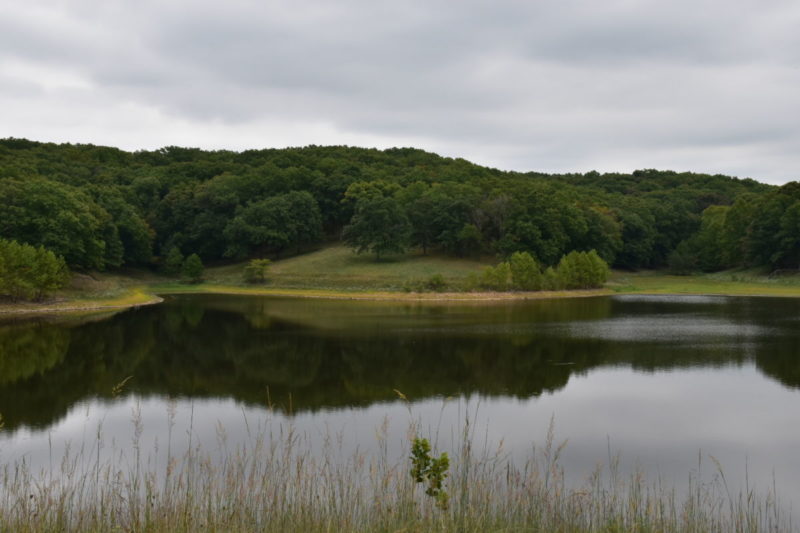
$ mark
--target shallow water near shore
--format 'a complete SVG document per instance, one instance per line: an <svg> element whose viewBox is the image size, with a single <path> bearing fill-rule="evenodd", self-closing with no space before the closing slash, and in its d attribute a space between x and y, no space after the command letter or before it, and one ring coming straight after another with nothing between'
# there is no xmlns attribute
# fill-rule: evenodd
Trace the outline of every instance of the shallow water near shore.
<svg viewBox="0 0 800 533"><path fill-rule="evenodd" d="M358 450L371 454L383 446L391 457L406 453L411 423L444 450L453 449L467 422L476 447L500 451L504 459L521 462L543 444L552 418L558 439L568 439L561 461L568 478L578 482L619 454L623 470L641 469L652 481L680 488L693 475L713 477L719 460L731 491L776 489L785 506L800 507L800 300L764 298L623 296L554 300L477 303L359 302L214 295L168 296L163 304L123 312L103 320L59 322L31 320L0 324L0 408L5 426L0 435L0 461L9 464L25 460L34 470L54 468L67 449L130 460L135 446L145 450L153 464L165 464L167 455L200 445L217 457L248 443L255 433L281 435L290 429L317 451L334 443L342 458Z"/></svg>

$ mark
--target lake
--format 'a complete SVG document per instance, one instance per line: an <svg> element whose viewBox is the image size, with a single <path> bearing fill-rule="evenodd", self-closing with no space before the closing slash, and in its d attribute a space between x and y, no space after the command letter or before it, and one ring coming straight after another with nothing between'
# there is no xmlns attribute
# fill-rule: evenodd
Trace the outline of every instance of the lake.
<svg viewBox="0 0 800 533"><path fill-rule="evenodd" d="M408 432L412 424L444 450L453 448L466 426L477 448L498 451L504 460L521 461L545 442L552 421L557 441L568 441L560 459L568 479L579 481L618 456L623 472L641 470L650 479L681 488L691 476L712 479L720 463L732 492L747 487L765 491L774 487L784 504L800 506L800 300L767 298L627 296L479 303L384 302L194 295L167 297L163 304L83 319L37 319L0 322L0 410L5 426L0 435L0 460L6 464L23 461L35 468L49 469L66 450L96 447L98 456L129 458L134 447L150 451L153 462L192 446L204 446L219 457L246 442L257 428L278 434L290 428L314 450L335 443L342 456L355 449L398 455L408 448Z"/></svg>

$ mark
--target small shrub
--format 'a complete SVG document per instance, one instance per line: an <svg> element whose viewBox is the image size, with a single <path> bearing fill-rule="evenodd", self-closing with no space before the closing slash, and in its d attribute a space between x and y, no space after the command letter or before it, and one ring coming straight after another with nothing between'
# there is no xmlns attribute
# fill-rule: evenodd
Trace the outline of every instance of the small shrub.
<svg viewBox="0 0 800 533"><path fill-rule="evenodd" d="M406 292L428 292L432 291L437 292L443 292L448 286L448 284L444 277L440 274L434 274L425 279L410 279L405 281L402 286L402 290Z"/></svg>
<svg viewBox="0 0 800 533"><path fill-rule="evenodd" d="M460 285L461 290L468 292L476 291L480 288L480 284L481 276L477 273L471 272L463 280Z"/></svg>
<svg viewBox="0 0 800 533"><path fill-rule="evenodd" d="M408 293L416 291L414 282L409 280L407 280L402 284L401 288L404 292Z"/></svg>
<svg viewBox="0 0 800 533"><path fill-rule="evenodd" d="M270 259L252 259L245 267L243 273L243 278L246 283L264 283L267 278L267 272L271 263Z"/></svg>
<svg viewBox="0 0 800 533"><path fill-rule="evenodd" d="M426 289L437 292L441 292L447 288L447 283L442 274L432 274L426 281L425 284Z"/></svg>

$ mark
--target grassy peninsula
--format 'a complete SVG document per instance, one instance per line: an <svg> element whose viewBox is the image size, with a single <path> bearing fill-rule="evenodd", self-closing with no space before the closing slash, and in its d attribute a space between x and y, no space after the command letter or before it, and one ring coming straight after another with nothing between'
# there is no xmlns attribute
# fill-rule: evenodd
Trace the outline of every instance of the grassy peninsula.
<svg viewBox="0 0 800 533"><path fill-rule="evenodd" d="M307 253L275 261L270 267L267 281L262 284L245 284L242 275L246 263L231 263L206 269L203 282L195 284L184 282L177 278L157 275L145 270L128 270L121 273L74 274L70 285L45 302L0 303L0 315L23 315L33 313L55 313L111 310L157 303L163 294L192 293L215 293L320 298L432 301L452 300L482 302L515 299L579 297L618 294L707 295L800 297L800 277L770 277L764 270L734 270L715 273L678 276L658 271L612 271L610 278L603 289L571 291L504 292L463 290L465 280L493 263L492 258L458 258L442 255L418 253L400 256L389 256L379 261L369 256L355 254L343 245L332 245ZM447 284L436 292L422 288L426 279L439 274Z"/></svg>

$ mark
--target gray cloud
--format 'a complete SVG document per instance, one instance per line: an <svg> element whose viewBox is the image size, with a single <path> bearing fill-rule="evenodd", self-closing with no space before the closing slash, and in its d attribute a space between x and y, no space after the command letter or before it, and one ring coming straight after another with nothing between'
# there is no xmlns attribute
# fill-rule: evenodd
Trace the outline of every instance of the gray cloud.
<svg viewBox="0 0 800 533"><path fill-rule="evenodd" d="M800 6L790 1L711 0L639 1L476 1L451 2L323 1L139 2L82 0L56 4L45 1L0 7L0 92L5 110L0 135L117 145L133 150L171 144L238 149L271 145L351 143L382 147L409 144L501 168L545 171L626 170L651 167L726 173L777 182L800 178L800 100L796 96L800 81Z"/></svg>

